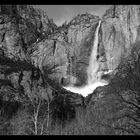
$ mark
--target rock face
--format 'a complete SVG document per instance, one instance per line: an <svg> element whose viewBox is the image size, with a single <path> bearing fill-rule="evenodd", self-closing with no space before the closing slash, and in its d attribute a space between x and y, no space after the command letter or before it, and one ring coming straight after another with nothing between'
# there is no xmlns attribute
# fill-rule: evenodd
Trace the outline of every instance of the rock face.
<svg viewBox="0 0 140 140"><path fill-rule="evenodd" d="M121 6L113 6L107 11L103 17L103 21L101 27L101 39L100 43L99 48L104 48L104 52L105 52L107 66L109 70L114 70L119 65L120 61L121 61L130 54L132 48L137 41L139 37L138 31L139 29L140 19L139 21L140 16L139 9L140 11L140 7L138 6L128 5L130 6L123 6L119 5Z"/></svg>
<svg viewBox="0 0 140 140"><path fill-rule="evenodd" d="M117 6L113 6L108 10L106 12L103 16L101 26L99 32L99 40L98 51L97 60L100 66L99 67L99 71L114 71L115 73L115 70L123 59L128 57L130 54L131 50L135 44L139 41L139 22L140 24L139 18L140 16L139 11L140 7L135 5L125 5L123 6L119 5ZM89 64L89 59L91 55L91 51L93 46L95 31L97 27L98 23L100 19L87 13L87 14L83 15L80 15L74 18L69 24L68 31L67 35L68 41L73 47L75 54L74 60L75 61L71 62L72 66L72 76L76 77L77 80L75 85L79 85L80 86L85 84L87 80L87 75L86 71L87 67Z"/></svg>
<svg viewBox="0 0 140 140"><path fill-rule="evenodd" d="M68 24L63 26L57 30L52 34L47 39L36 44L35 43L35 48L37 48L32 54L31 56L33 63L45 72L46 67L54 68L54 72L49 76L54 77L61 85L61 80L64 85L67 84L75 84L81 86L79 85L85 84L87 77L86 73L87 75L86 69L88 65L89 61L89 58L91 51L94 39L94 34L96 27L98 24L99 18L86 13L87 14L79 15L71 20Z"/></svg>
<svg viewBox="0 0 140 140"><path fill-rule="evenodd" d="M0 86L1 90L0 91L3 98L7 97L9 98L12 96L16 96L18 101L18 95L22 93L22 95L24 95L23 93L31 93L32 86L35 85L38 87L38 85L43 84L43 78L41 75L41 71L34 65L32 65L30 55L33 51L32 44L41 39L42 39L51 33L56 27L56 25L42 12L44 11L35 10L33 7L29 6L23 6L17 5L19 6L2 5L4 6L0 6ZM13 90L10 89L12 88ZM3 95L4 92L4 97Z"/></svg>
<svg viewBox="0 0 140 140"><path fill-rule="evenodd" d="M79 86L81 86L86 84L87 80L87 68L89 64L89 61L93 44L95 36L94 37L96 28L98 25L99 19L100 18L95 16L88 14L90 13L86 13L86 14L79 15L75 17L75 18L70 21L68 31L68 35L67 33L68 38L68 42L71 43L72 46L74 50L74 53L71 62L71 66L70 66L72 70L70 75L71 75L77 78L76 84L74 85Z"/></svg>
<svg viewBox="0 0 140 140"><path fill-rule="evenodd" d="M4 6L0 6L0 58L1 56L0 65L0 71L1 69L0 78L1 80L5 80L14 87L21 86L27 87L27 83L31 83L31 79L39 80L38 81L43 84L43 80L50 79L60 86L72 84L79 86L85 85L87 81L87 68L89 64L89 60L94 41L95 31L97 27L100 19L102 20L101 25L99 31L99 36L98 53L97 60L99 64L99 71L114 70L119 66L120 62L130 54L131 50L135 44L139 41L139 27L140 7L135 5L123 6L120 5L116 6L112 6L104 15L101 19L88 13L79 15L74 18L68 23L63 24L61 27L57 27L53 21L54 20L49 19L47 15L43 11L34 9L32 6ZM25 77L29 77L28 81ZM8 62L7 65L3 63ZM37 72L39 74L34 74ZM20 85L19 80L21 83Z"/></svg>

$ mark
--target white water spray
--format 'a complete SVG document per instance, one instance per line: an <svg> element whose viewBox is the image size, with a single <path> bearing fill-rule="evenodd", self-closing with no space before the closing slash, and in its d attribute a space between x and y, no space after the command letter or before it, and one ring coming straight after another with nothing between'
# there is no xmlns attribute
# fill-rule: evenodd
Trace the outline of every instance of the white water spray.
<svg viewBox="0 0 140 140"><path fill-rule="evenodd" d="M76 87L72 86L64 87L65 89L70 91L76 93L83 95L85 97L89 94L93 92L97 87L106 85L109 83L106 81L101 79L101 76L102 74L98 72L99 66L98 61L97 63L97 59L96 55L97 57L98 41L98 35L101 22L100 20L97 28L95 32L95 35L93 47L90 59L89 66L87 69L88 80L87 85L86 85L82 87Z"/></svg>

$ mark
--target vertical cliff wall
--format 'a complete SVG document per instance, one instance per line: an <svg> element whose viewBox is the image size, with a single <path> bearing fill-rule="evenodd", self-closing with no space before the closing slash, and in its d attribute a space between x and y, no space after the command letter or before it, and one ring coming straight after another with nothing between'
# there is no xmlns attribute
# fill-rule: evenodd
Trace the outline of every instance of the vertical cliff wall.
<svg viewBox="0 0 140 140"><path fill-rule="evenodd" d="M107 66L109 70L114 70L118 66L121 61L130 54L131 50L136 42L137 42L139 25L140 23L140 7L135 5L116 5L118 6L113 6L108 10L106 12L103 17L103 21L101 25L101 36L99 49L101 48L102 50L102 47L105 53L102 55L106 57ZM100 50L99 53L100 55Z"/></svg>

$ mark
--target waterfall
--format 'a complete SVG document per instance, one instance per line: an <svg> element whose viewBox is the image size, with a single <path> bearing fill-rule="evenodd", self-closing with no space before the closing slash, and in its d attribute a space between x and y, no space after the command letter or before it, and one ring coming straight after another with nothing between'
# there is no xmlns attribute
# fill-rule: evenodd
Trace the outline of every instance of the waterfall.
<svg viewBox="0 0 140 140"><path fill-rule="evenodd" d="M98 78L97 72L99 67L99 64L98 64L96 56L97 56L98 44L98 35L101 22L100 20L95 33L95 37L94 41L91 55L88 70L87 68L88 80L88 85L89 85L95 82Z"/></svg>
<svg viewBox="0 0 140 140"><path fill-rule="evenodd" d="M98 43L98 39L99 41L98 37L101 21L102 20L100 20L95 32L95 37L94 39L92 51L90 59L88 68L87 69L88 80L86 85L82 87L76 87L72 86L64 87L65 89L70 91L76 93L83 95L85 97L89 94L91 94L97 87L106 85L108 84L107 81L101 79L101 77L102 73L98 72L99 66L98 62L97 61L97 57Z"/></svg>

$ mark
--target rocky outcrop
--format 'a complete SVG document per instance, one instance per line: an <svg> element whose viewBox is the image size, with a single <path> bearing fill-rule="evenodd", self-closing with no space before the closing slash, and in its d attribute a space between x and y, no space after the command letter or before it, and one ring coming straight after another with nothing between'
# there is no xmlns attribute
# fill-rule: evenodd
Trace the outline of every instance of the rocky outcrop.
<svg viewBox="0 0 140 140"><path fill-rule="evenodd" d="M101 25L101 36L99 48L103 48L105 53L104 54L105 58L106 56L106 60L107 66L109 70L113 70L118 67L118 66L123 59L124 58L128 57L128 55L130 55L131 50L136 42L138 41L139 35L138 33L140 21L139 19L140 17L140 12L139 14L140 7L135 5L126 5L120 6L122 5L116 5L118 6L113 6L105 13L103 17L103 21Z"/></svg>
<svg viewBox="0 0 140 140"><path fill-rule="evenodd" d="M30 54L32 52L33 48L32 49L32 44L42 39L51 33L56 27L56 25L47 17L43 11L37 10L30 6L22 6L18 5L18 6L17 6L4 5L0 6L0 87L0 91L2 98L9 98L11 101L11 97L15 96L19 98L14 98L19 101L23 98L21 97L25 95L24 93L30 93L35 91L35 88L33 91L33 85L37 87L41 85L42 85L42 90L43 88L44 82L40 69L34 65L33 65L31 61ZM22 95L22 96L19 96L19 94Z"/></svg>
<svg viewBox="0 0 140 140"><path fill-rule="evenodd" d="M67 24L62 25L62 27L60 27L54 32L50 35L49 34L48 39L45 39L34 45L35 49L35 51L31 54L32 62L46 73L49 66L49 69L53 68L53 74L50 76L55 78L58 83L63 85L74 84L80 86L85 84L87 79L87 74L86 70L89 63L89 58L91 51L94 39L94 34L96 27L98 24L99 18L94 16L87 13L85 14L79 15L73 19Z"/></svg>
<svg viewBox="0 0 140 140"><path fill-rule="evenodd" d="M72 56L72 50L71 46L67 43L65 42L61 42L53 40L45 40L38 43L33 47L35 47L33 52L30 56L32 62L34 66L39 67L39 69L44 73L44 77L46 75L48 76L55 81L57 82L55 83L61 83L61 79L64 77L67 77L67 72L69 64L69 58L71 54ZM68 55L69 53L69 57Z"/></svg>

